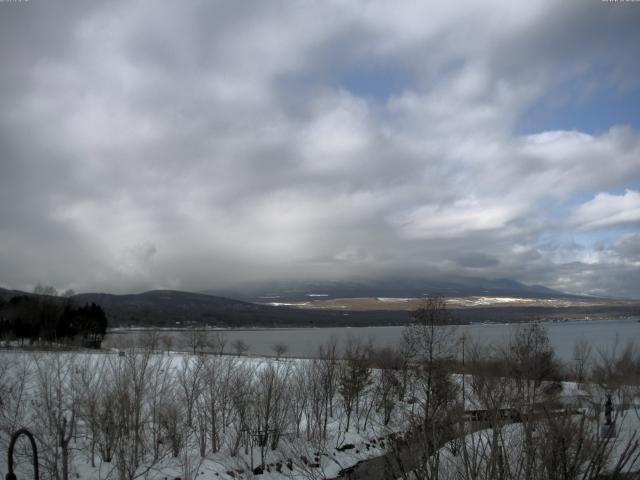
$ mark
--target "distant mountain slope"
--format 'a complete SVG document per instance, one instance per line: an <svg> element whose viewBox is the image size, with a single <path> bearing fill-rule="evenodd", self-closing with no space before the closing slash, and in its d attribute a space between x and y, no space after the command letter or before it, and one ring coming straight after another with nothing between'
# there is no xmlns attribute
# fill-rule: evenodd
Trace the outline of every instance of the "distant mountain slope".
<svg viewBox="0 0 640 480"><path fill-rule="evenodd" d="M250 301L264 302L267 298L276 301L291 302L307 300L311 298L349 298L372 297L418 298L429 295L442 295L448 297L487 296L521 297L526 298L556 298L573 296L538 285L530 286L508 279L491 279L452 277L432 279L426 278L396 278L350 281L308 281L286 282L281 281L245 283L230 289L205 291L205 293Z"/></svg>
<svg viewBox="0 0 640 480"><path fill-rule="evenodd" d="M78 294L73 297L74 301L81 303L95 302L103 307L110 321L111 326L125 325L150 326L184 326L190 324L233 327L252 326L299 326L389 323L402 323L408 319L408 312L372 312L308 311L291 308L275 307L250 303L206 294L160 290L131 295L116 295L97 293Z"/></svg>
<svg viewBox="0 0 640 480"><path fill-rule="evenodd" d="M227 327L254 327L329 326L389 324L405 324L409 317L408 312L374 312L306 311L297 309L267 306L204 294L178 291L158 290L135 294L118 295L101 293L87 293L74 295L71 299L74 303L81 305L94 302L104 309L109 322L109 327L128 326L143 326L178 327L193 325L205 325ZM13 290L0 289L0 298L6 301L17 295L35 295L30 293Z"/></svg>
<svg viewBox="0 0 640 480"><path fill-rule="evenodd" d="M0 299L6 301L13 297L20 295L26 295L27 293L20 291L16 290L12 290L1 288L0 289Z"/></svg>
<svg viewBox="0 0 640 480"><path fill-rule="evenodd" d="M312 310L262 305L206 294L164 290L126 295L116 295L100 293L77 294L70 299L79 305L94 302L102 306L109 320L109 327L134 326L182 327L192 325L206 325L224 327L293 327L402 325L410 321L411 312L399 310L371 310L367 311L333 310ZM588 315L602 317L640 315L640 304L631 302L604 302L598 305L582 307L520 307L450 308L451 315L457 322L503 321L512 322L553 318L583 318ZM0 298L6 300L17 295L31 294L14 290L0 289Z"/></svg>
<svg viewBox="0 0 640 480"><path fill-rule="evenodd" d="M206 294L160 290L131 295L91 294L80 294L71 298L79 304L94 302L104 307L111 326L153 326L178 327L203 324L222 327L280 327L402 325L410 321L411 312L398 310L379 311L313 310L262 305ZM549 308L545 307L521 307L450 308L453 318L459 322L500 321L514 322L550 318L582 318L587 315L609 316L636 315L640 313L639 304L629 305L600 305L588 307Z"/></svg>

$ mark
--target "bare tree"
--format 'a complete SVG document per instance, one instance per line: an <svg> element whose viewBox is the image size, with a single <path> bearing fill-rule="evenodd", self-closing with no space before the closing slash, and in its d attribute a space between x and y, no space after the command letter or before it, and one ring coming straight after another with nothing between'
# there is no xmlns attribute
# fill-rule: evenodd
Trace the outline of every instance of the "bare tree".
<svg viewBox="0 0 640 480"><path fill-rule="evenodd" d="M236 365L231 392L231 401L233 408L233 421L229 422L233 428L232 443L230 450L231 456L236 456L243 441L246 450L249 447L247 434L251 429L253 410L254 387L253 380L255 372L252 367L243 363Z"/></svg>
<svg viewBox="0 0 640 480"><path fill-rule="evenodd" d="M181 457L182 475L181 479L188 480L195 480L203 463L204 459L201 455L193 454L189 449L185 448Z"/></svg>
<svg viewBox="0 0 640 480"><path fill-rule="evenodd" d="M302 421L307 407L309 395L309 383L314 380L307 377L307 369L301 364L293 364L290 379L291 399L290 404L291 422L294 427L296 438L300 438Z"/></svg>
<svg viewBox="0 0 640 480"><path fill-rule="evenodd" d="M184 405L186 416L186 424L189 428L193 428L193 418L196 401L200 394L202 387L202 376L204 364L201 356L192 357L188 355L184 355L181 364L177 371L178 387L180 391L182 404Z"/></svg>
<svg viewBox="0 0 640 480"><path fill-rule="evenodd" d="M92 467L96 467L95 458L96 449L100 438L100 434L102 427L101 423L104 419L100 415L100 403L105 394L105 385L106 377L105 358L96 359L87 355L77 367L77 374L79 389L79 393L78 416L82 423L85 430L85 435L89 442L89 447L90 463Z"/></svg>
<svg viewBox="0 0 640 480"><path fill-rule="evenodd" d="M449 368L457 351L458 343L455 328L443 297L426 297L413 314L413 321L403 332L402 352L411 363L411 370L409 374L409 388L411 393L410 428L409 436L412 444L420 446L410 454L418 465L419 478L440 478L440 446L452 437L452 424L456 423L454 418L460 411L457 387L449 374ZM416 460L415 455L424 456L424 461Z"/></svg>
<svg viewBox="0 0 640 480"><path fill-rule="evenodd" d="M455 328L452 324L452 319L447 310L446 303L442 296L424 298L422 305L413 314L413 323L404 329L403 336L403 350L407 356L415 361L414 375L419 387L421 394L423 424L426 429L434 425L433 418L450 400L452 386L446 372L446 365L453 359L457 346Z"/></svg>
<svg viewBox="0 0 640 480"><path fill-rule="evenodd" d="M41 456L50 475L57 480L68 480L71 457L71 451L70 444L73 437L77 418L77 380L75 376L75 358L69 354L44 354L35 357L36 377L36 389L37 407L33 410L36 417L34 425L37 429L38 436L41 441Z"/></svg>
<svg viewBox="0 0 640 480"><path fill-rule="evenodd" d="M147 385L150 379L152 368L152 356L150 352L126 352L126 354L118 357L110 363L110 376L113 383L113 411L108 413L115 417L116 432L108 432L116 437L114 446L116 469L121 480L132 480L147 473L160 459L154 459L149 453L149 447L146 437L145 428L149 421L147 404L148 396Z"/></svg>
<svg viewBox="0 0 640 480"><path fill-rule="evenodd" d="M507 363L510 367L508 371L509 376L515 380L520 403L523 408L529 409L538 403L544 400L546 395L553 392L548 389L551 385L547 382L553 380L557 381L559 377L559 367L555 359L554 352L550 345L548 336L545 328L539 321L519 326L505 353ZM544 389L542 388L545 381L547 381Z"/></svg>
<svg viewBox="0 0 640 480"><path fill-rule="evenodd" d="M232 347L235 353L240 356L245 355L249 350L249 346L245 341L241 339L238 339L233 342Z"/></svg>
<svg viewBox="0 0 640 480"><path fill-rule="evenodd" d="M282 434L286 430L289 407L289 402L287 385L290 372L289 366L269 362L257 372L256 394L255 401L257 420L257 430L264 432L265 440L261 444L261 458L264 465L264 448L269 443L272 450L276 448Z"/></svg>
<svg viewBox="0 0 640 480"><path fill-rule="evenodd" d="M338 371L338 343L337 339L334 335L326 344L319 346L318 355L322 369L322 374L324 393L324 398L326 402L324 424L323 428L326 433L327 422L329 417L333 418L334 398L337 387Z"/></svg>
<svg viewBox="0 0 640 480"><path fill-rule="evenodd" d="M199 417L204 419L206 435L211 446L211 452L218 452L221 447L221 438L228 425L231 408L231 402L234 370L238 362L236 358L231 356L208 356L203 359L204 364L202 374L203 389L198 402ZM201 453L203 449L203 444L201 440Z"/></svg>
<svg viewBox="0 0 640 480"><path fill-rule="evenodd" d="M102 461L107 463L111 463L115 455L116 448L119 438L119 434L122 428L121 419L115 418L114 413L119 405L119 392L116 384L112 365L108 365L108 368L104 371L105 379L101 386L101 393L97 400L96 410L97 420L96 445L100 454Z"/></svg>
<svg viewBox="0 0 640 480"><path fill-rule="evenodd" d="M581 383L585 381L587 372L590 370L590 365L592 354L592 348L588 341L585 338L581 339L574 345L572 359L572 372L574 377L577 382Z"/></svg>
<svg viewBox="0 0 640 480"><path fill-rule="evenodd" d="M471 412L471 420L476 422L477 428L491 426L490 430L480 435L470 435L465 440L464 435L468 433L466 424L462 423L458 433L462 438L456 445L459 449L461 459L460 464L464 474L473 478L498 478L504 471L504 460L500 454L504 439L504 433L503 428L516 419L517 412L513 411L514 419L502 414L514 403L514 381L506 375L508 366L501 352L489 347L483 347L479 345L470 345L467 366L471 372L469 386Z"/></svg>
<svg viewBox="0 0 640 480"><path fill-rule="evenodd" d="M194 355L203 350L206 345L206 340L205 329L192 326L188 331L188 343L190 350L190 352Z"/></svg>
<svg viewBox="0 0 640 480"><path fill-rule="evenodd" d="M161 434L162 442L168 444L171 455L175 458L179 457L186 443L189 431L187 424L183 422L182 411L180 404L180 400L176 395L164 397L159 407L158 422Z"/></svg>
<svg viewBox="0 0 640 480"><path fill-rule="evenodd" d="M172 349L173 341L173 337L170 335L166 334L162 336L160 340L164 349L166 352L170 352Z"/></svg>
<svg viewBox="0 0 640 480"><path fill-rule="evenodd" d="M367 352L362 345L354 341L349 341L345 351L345 361L341 366L338 380L339 392L343 401L343 408L346 415L346 425L345 430L349 431L353 410L358 415L360 408L360 404L364 391L371 383L371 367ZM360 424L356 421L356 427L359 432Z"/></svg>
<svg viewBox="0 0 640 480"><path fill-rule="evenodd" d="M227 339L225 335L219 332L207 332L205 338L205 343L208 350L212 352L220 355L224 354L227 343Z"/></svg>
<svg viewBox="0 0 640 480"><path fill-rule="evenodd" d="M598 350L598 354L594 361L591 375L593 383L597 386L601 401L606 394L610 394L617 398L617 403L628 403L634 395L638 393L638 385L640 385L640 353L634 343L627 343L624 347L620 349L617 341L611 350L605 349Z"/></svg>
<svg viewBox="0 0 640 480"><path fill-rule="evenodd" d="M0 351L0 430L3 434L0 438L0 443L6 451L8 444L7 440L17 429L26 424L29 413L29 387L31 383L33 368L33 355L28 353L10 354Z"/></svg>
<svg viewBox="0 0 640 480"><path fill-rule="evenodd" d="M143 349L148 351L154 353L158 351L160 346L161 338L159 331L156 329L147 332L140 340L140 345Z"/></svg>
<svg viewBox="0 0 640 480"><path fill-rule="evenodd" d="M420 359L428 364L451 358L454 354L456 349L456 342L455 329L453 325L453 320L447 308L445 299L441 296L425 297L421 304L412 314L412 323L403 330L403 349L406 355L415 359Z"/></svg>
<svg viewBox="0 0 640 480"><path fill-rule="evenodd" d="M306 440L318 443L322 440L326 440L327 434L327 420L329 413L329 406L331 402L328 397L329 395L329 381L327 378L327 371L325 361L315 359L304 365L304 375L306 379L306 386L308 398L305 404L306 434Z"/></svg>
<svg viewBox="0 0 640 480"><path fill-rule="evenodd" d="M398 397L402 398L403 394L403 379L406 369L406 361L400 353L389 348L385 348L374 352L372 359L373 365L377 370L377 374L375 380L375 399L379 408L383 413L383 424L388 425L391 419L392 413L396 405Z"/></svg>
<svg viewBox="0 0 640 480"><path fill-rule="evenodd" d="M163 448L166 438L162 426L162 416L165 412L167 403L175 403L177 394L176 377L176 373L172 357L158 356L153 356L150 360L148 371L145 394L147 398L145 402L146 418L147 418L145 435L148 437L152 458L156 461L163 456L164 452Z"/></svg>
<svg viewBox="0 0 640 480"><path fill-rule="evenodd" d="M288 345L287 345L283 343L274 343L271 348L275 355L276 359L277 360L278 360L287 353L289 349Z"/></svg>

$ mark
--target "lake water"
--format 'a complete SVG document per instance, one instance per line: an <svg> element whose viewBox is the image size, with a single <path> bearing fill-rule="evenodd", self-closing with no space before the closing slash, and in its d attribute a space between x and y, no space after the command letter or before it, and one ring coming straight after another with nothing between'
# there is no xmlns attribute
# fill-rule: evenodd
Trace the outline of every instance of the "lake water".
<svg viewBox="0 0 640 480"><path fill-rule="evenodd" d="M231 345L238 340L244 341L249 348L248 354L258 356L274 356L274 344L284 344L287 348L286 357L312 357L316 355L319 347L335 338L343 346L350 338L364 342L370 342L377 347L393 347L399 344L402 337L403 327L391 326L387 327L290 328L286 329L216 330L226 338L226 351L232 351ZM571 360L574 346L578 341L585 340L591 344L595 353L599 350L611 350L624 347L628 342L634 342L640 345L640 323L634 319L603 319L544 323L551 343L560 359ZM465 332L470 339L484 345L492 344L497 346L504 345L519 328L519 324L474 324L455 327L456 336ZM149 336L149 332L133 331L121 331L108 334L104 347L116 346L124 340L129 342L142 340ZM172 336L172 349L188 350L190 334L183 331L163 331L159 334Z"/></svg>

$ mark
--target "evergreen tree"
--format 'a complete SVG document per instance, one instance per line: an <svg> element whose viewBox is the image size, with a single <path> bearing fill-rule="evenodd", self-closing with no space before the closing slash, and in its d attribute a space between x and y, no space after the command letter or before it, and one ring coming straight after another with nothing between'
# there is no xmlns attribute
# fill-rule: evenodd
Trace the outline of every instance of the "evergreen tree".
<svg viewBox="0 0 640 480"><path fill-rule="evenodd" d="M15 297L0 305L0 337L13 336L21 340L28 339L32 344L37 341L54 342L72 342L99 349L106 332L107 326L107 320L104 310L98 305L94 303L79 307L74 307L69 300L45 298L39 296L24 295Z"/></svg>

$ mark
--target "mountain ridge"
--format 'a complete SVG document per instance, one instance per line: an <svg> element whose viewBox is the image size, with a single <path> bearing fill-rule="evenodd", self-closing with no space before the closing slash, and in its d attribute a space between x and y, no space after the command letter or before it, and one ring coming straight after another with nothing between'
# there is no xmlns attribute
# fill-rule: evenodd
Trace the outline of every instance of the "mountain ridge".
<svg viewBox="0 0 640 480"><path fill-rule="evenodd" d="M153 290L135 294L83 293L70 297L71 301L78 304L96 303L106 311L110 327L169 327L180 328L197 325L222 328L317 327L404 325L411 321L412 311L406 306L382 306L373 302L373 307L362 309L346 307L332 308L295 308L265 304L271 302L254 303L237 299L203 293L172 290ZM595 316L619 316L640 315L640 303L604 301L587 305L577 301L571 306L561 308L537 304L532 306L491 304L480 307L466 308L453 302L448 310L459 323L495 321L517 322L553 318L583 318L588 315ZM6 301L13 296L35 294L0 288L0 298ZM503 282L503 287L515 285L511 281ZM320 286L316 281L315 287Z"/></svg>
<svg viewBox="0 0 640 480"><path fill-rule="evenodd" d="M203 290L202 293L255 302L259 302L269 298L275 298L285 301L302 301L311 297L321 296L328 299L343 298L387 297L408 298L420 298L425 296L440 295L447 297L492 296L531 298L588 298L585 296L575 295L562 292L540 285L528 285L508 278L489 279L469 277L448 277L439 279L408 277L390 277L381 279L336 281L286 281L246 282L230 288Z"/></svg>

